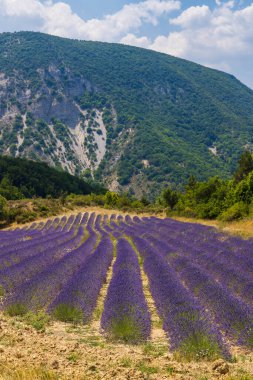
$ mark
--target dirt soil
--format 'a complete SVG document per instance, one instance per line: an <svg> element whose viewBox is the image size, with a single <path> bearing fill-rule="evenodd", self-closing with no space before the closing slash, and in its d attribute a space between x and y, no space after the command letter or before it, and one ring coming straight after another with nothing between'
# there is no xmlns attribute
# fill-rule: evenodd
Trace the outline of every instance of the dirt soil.
<svg viewBox="0 0 253 380"><path fill-rule="evenodd" d="M42 334L19 320L0 315L0 365L10 368L14 371L19 368L43 367L54 372L59 375L59 379L79 380L90 379L154 379L174 379L191 380L227 379L232 375L247 373L253 375L253 353L233 348L236 363L228 363L228 372L225 376L219 372L226 364L222 363L215 369L215 363L203 362L198 363L194 362L187 363L175 361L168 348L168 343L157 327L158 332L153 332L150 344L136 346L126 345L114 342L108 342L99 331L99 322L95 320L91 325L77 327L68 324L53 322Z"/></svg>

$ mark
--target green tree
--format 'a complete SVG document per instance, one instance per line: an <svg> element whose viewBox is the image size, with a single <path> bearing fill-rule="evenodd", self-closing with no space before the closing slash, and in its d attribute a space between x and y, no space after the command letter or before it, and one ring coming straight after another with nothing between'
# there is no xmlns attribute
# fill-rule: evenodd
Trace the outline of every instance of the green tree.
<svg viewBox="0 0 253 380"><path fill-rule="evenodd" d="M146 206L150 205L150 201L144 196L142 196L141 201L141 203L145 206Z"/></svg>
<svg viewBox="0 0 253 380"><path fill-rule="evenodd" d="M7 207L7 203L6 199L2 196L0 194L0 220L3 220L5 218Z"/></svg>
<svg viewBox="0 0 253 380"><path fill-rule="evenodd" d="M116 206L119 197L117 193L108 191L105 196L105 204L111 206Z"/></svg>
<svg viewBox="0 0 253 380"><path fill-rule="evenodd" d="M12 185L12 183L7 175L5 176L4 176L0 184L0 195L1 195L7 199L10 200L15 200L24 198L23 194L21 192L17 187Z"/></svg>
<svg viewBox="0 0 253 380"><path fill-rule="evenodd" d="M179 195L177 191L172 190L171 188L168 188L164 190L162 194L162 198L167 206L169 206L173 211L173 209L176 205L179 199Z"/></svg>
<svg viewBox="0 0 253 380"><path fill-rule="evenodd" d="M185 188L186 191L194 190L195 189L197 185L197 181L195 177L196 176L191 175L189 178L188 182Z"/></svg>
<svg viewBox="0 0 253 380"><path fill-rule="evenodd" d="M253 171L253 160L251 152L247 151L244 151L239 160L238 167L236 171L234 176L236 183L240 182L242 180L252 171Z"/></svg>

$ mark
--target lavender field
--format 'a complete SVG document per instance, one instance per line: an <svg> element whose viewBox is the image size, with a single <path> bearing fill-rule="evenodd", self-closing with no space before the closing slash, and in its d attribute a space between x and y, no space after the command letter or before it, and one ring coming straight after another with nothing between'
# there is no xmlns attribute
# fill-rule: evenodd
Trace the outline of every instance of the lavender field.
<svg viewBox="0 0 253 380"><path fill-rule="evenodd" d="M107 338L133 343L149 341L153 329L151 312L143 289L143 277L147 277L150 293L168 340L168 346L171 351L193 359L212 359L222 356L229 359L231 346L240 346L252 351L253 345L253 239L246 240L236 237L226 235L213 228L198 224L184 223L169 219L160 219L153 217L137 217L81 213L74 216L58 218L39 223L34 223L29 227L0 232L0 298L2 311L12 316L43 310L54 318L64 322L88 324L92 321L102 288L106 286L106 295L103 300L103 308L100 320L101 333Z"/></svg>

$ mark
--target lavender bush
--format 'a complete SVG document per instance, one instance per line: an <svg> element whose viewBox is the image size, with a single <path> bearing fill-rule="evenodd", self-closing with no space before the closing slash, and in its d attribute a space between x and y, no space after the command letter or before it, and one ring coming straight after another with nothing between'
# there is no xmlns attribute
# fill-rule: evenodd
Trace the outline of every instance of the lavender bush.
<svg viewBox="0 0 253 380"><path fill-rule="evenodd" d="M150 317L143 291L138 258L135 252L127 240L120 238L117 244L117 258L113 270L113 276L109 286L107 296L105 301L104 310L101 321L101 326L103 330L109 337L135 343L149 339L151 327Z"/></svg>

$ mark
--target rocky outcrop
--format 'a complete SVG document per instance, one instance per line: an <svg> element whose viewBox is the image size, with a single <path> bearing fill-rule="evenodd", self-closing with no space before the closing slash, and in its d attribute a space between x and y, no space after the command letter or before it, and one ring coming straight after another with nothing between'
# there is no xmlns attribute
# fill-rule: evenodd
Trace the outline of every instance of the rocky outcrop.
<svg viewBox="0 0 253 380"><path fill-rule="evenodd" d="M93 171L98 168L106 153L107 130L103 120L104 108L91 107L87 109L79 104L84 95L99 92L98 88L94 86L86 79L80 76L72 75L71 71L66 68L62 69L52 65L46 69L38 69L37 87L35 88L17 72L10 77L0 72L0 153L15 156L22 156L42 160L53 166L59 166L73 174L79 174L86 169Z"/></svg>

